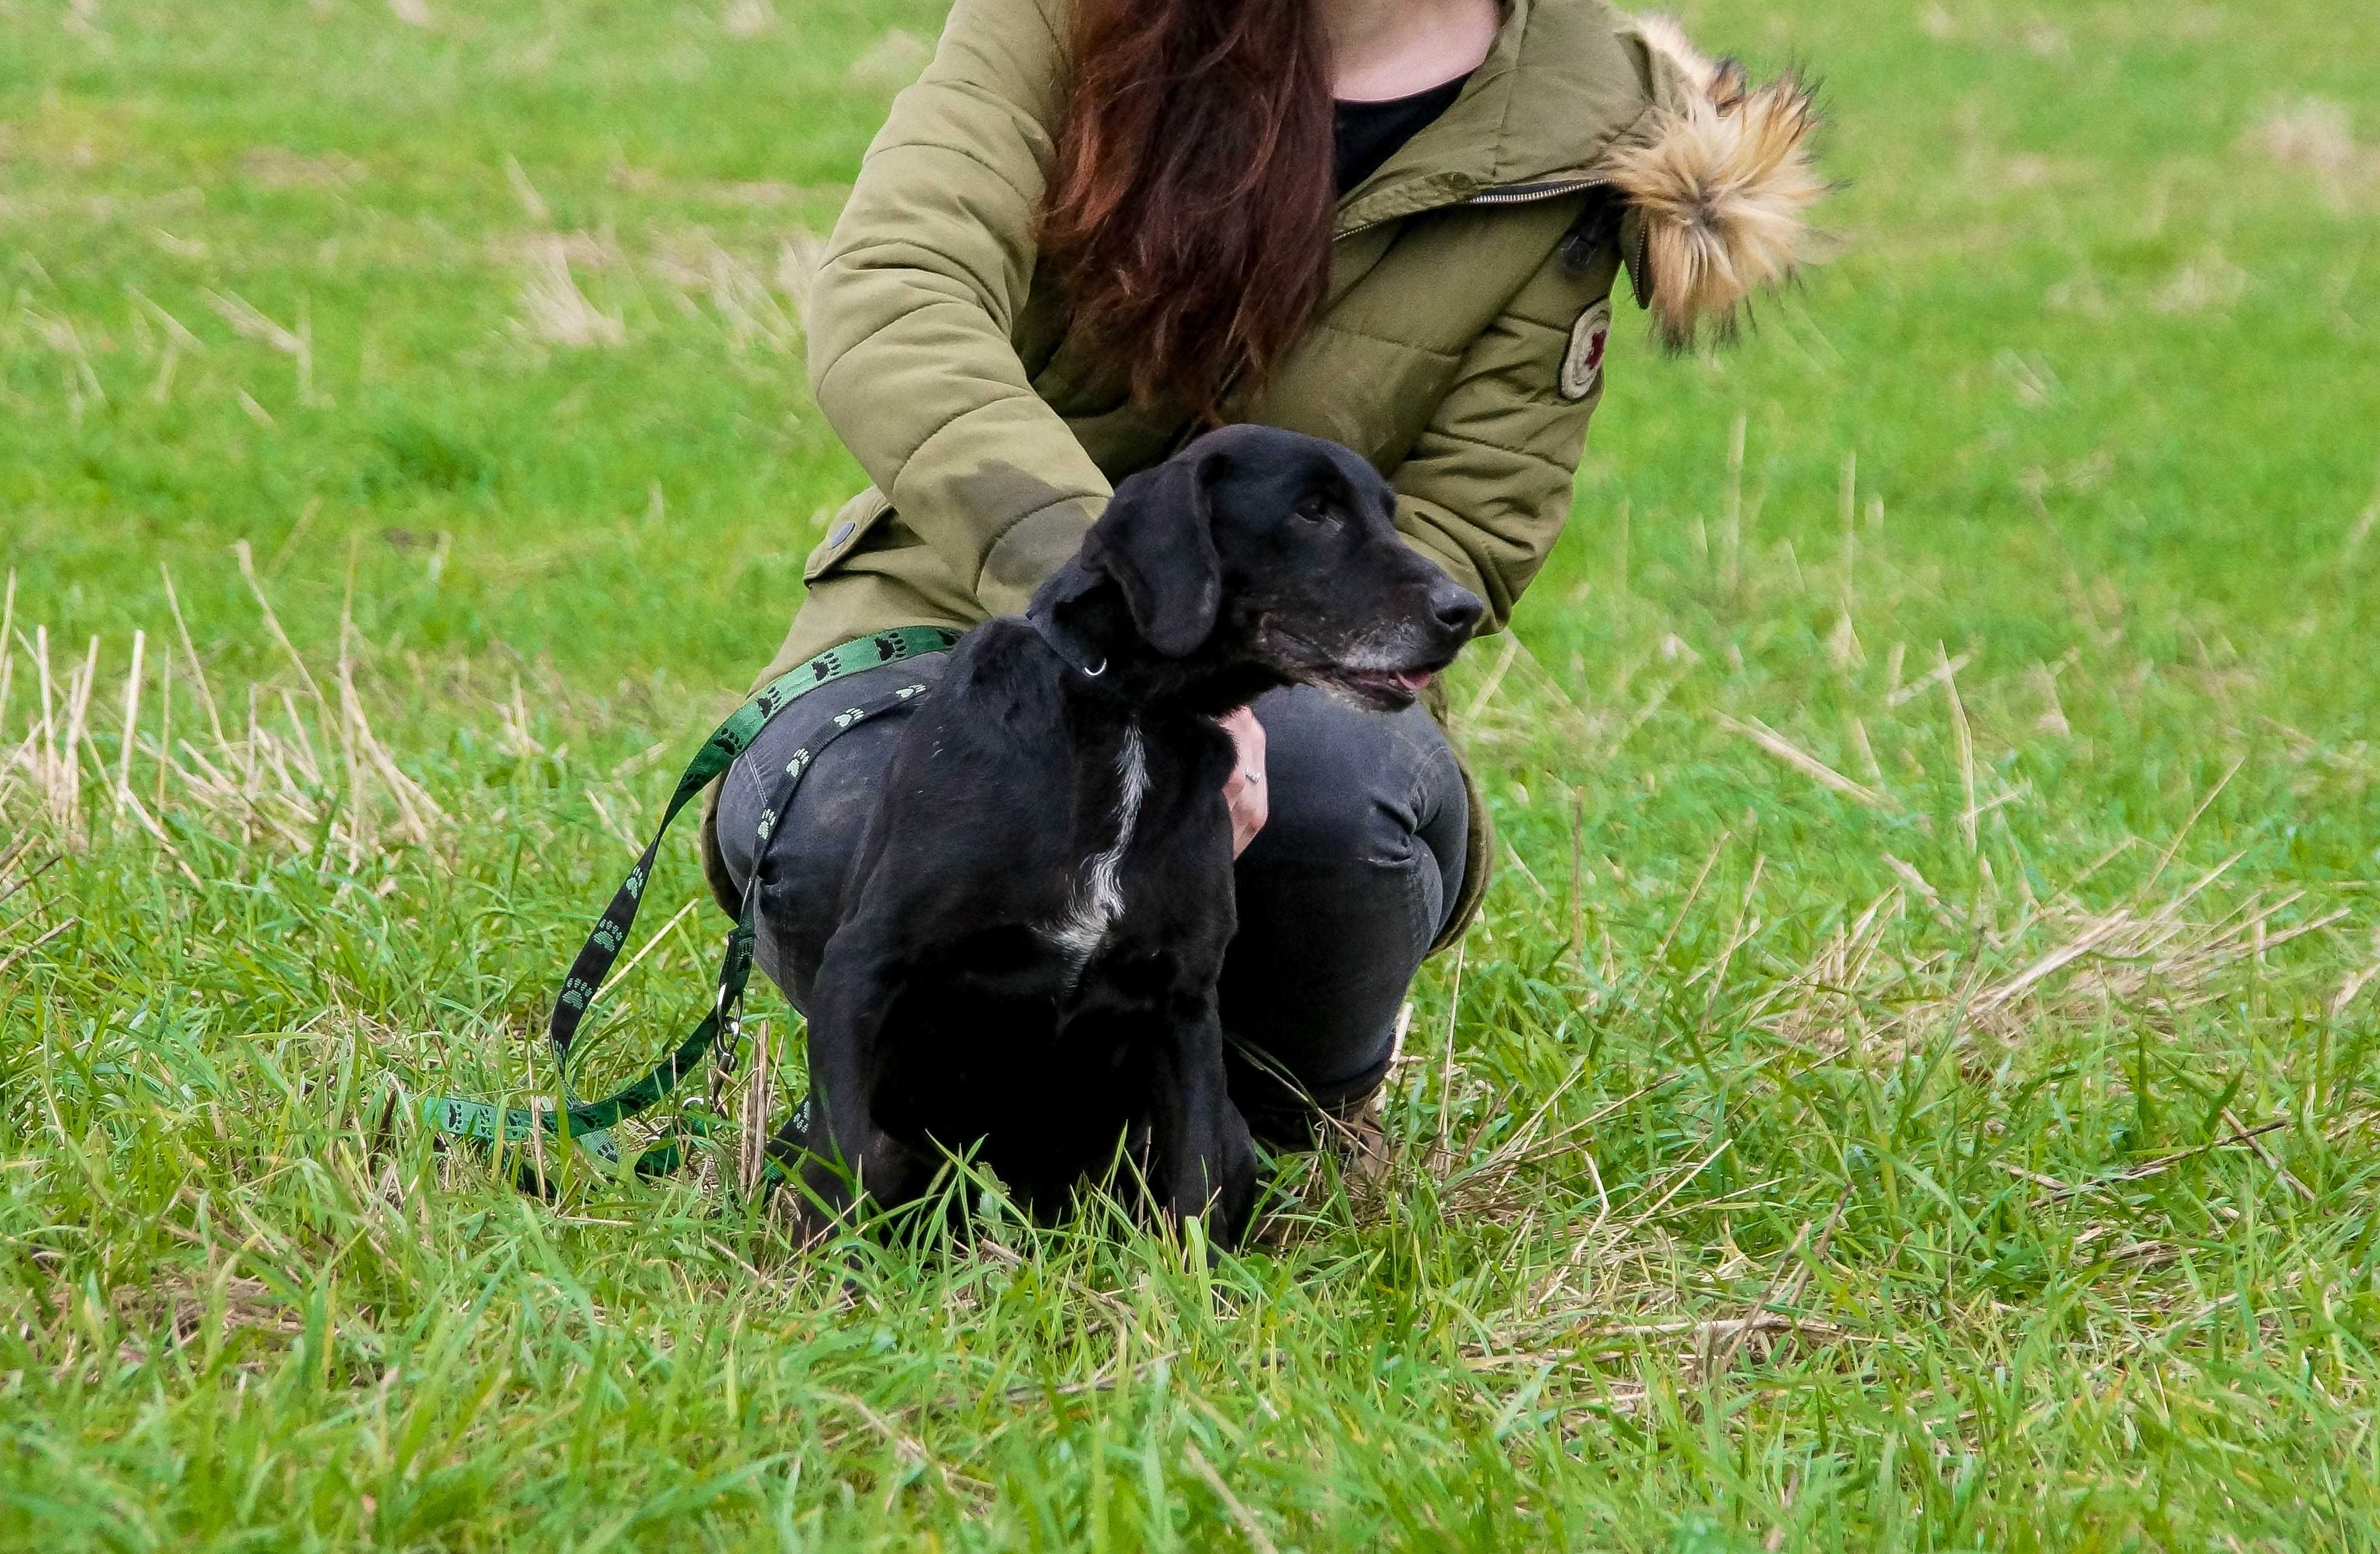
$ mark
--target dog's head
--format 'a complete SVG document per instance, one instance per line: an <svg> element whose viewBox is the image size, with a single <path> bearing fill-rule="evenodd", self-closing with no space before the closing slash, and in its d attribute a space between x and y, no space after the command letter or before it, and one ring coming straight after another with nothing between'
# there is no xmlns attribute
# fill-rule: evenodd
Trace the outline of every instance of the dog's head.
<svg viewBox="0 0 2380 1554"><path fill-rule="evenodd" d="M1371 466L1335 443L1269 428L1239 425L1208 433L1163 464L1123 480L1083 546L1084 563L1114 580L1142 637L1161 655L1260 665L1287 680L1317 685L1375 710L1396 710L1411 704L1434 673L1450 663L1485 613L1482 601L1405 542L1394 528L1395 494Z"/></svg>

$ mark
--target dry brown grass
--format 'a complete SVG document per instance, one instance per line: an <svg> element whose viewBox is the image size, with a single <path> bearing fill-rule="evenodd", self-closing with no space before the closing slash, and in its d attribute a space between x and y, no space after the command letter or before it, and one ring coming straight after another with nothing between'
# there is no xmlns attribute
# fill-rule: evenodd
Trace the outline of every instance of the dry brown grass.
<svg viewBox="0 0 2380 1554"><path fill-rule="evenodd" d="M751 38L774 30L779 25L779 18L770 0L730 0L722 16L722 27L731 37Z"/></svg>
<svg viewBox="0 0 2380 1554"><path fill-rule="evenodd" d="M2309 96L2272 111L2248 131L2247 141L2277 163L2313 174L2332 207L2342 208L2380 188L2380 147L2362 142L2356 137L2354 115L2345 103Z"/></svg>
<svg viewBox="0 0 2380 1554"><path fill-rule="evenodd" d="M437 801L402 769L376 734L356 684L358 642L350 617L343 615L339 654L323 683L282 631L244 540L236 549L268 635L285 654L294 680L249 684L236 698L220 698L187 628L169 571L164 576L176 639L152 654L145 632L136 632L116 663L96 636L77 654L55 649L45 625L14 628L14 576L0 629L9 634L8 650L0 653L0 815L70 851L87 845L102 808L144 831L185 878L196 879L167 819L196 825L243 845L282 848L343 862L349 870L392 848L429 845L446 819ZM12 694L20 681L32 687L19 709Z"/></svg>
<svg viewBox="0 0 2380 1554"><path fill-rule="evenodd" d="M807 275L799 277L801 290L784 283L787 274L781 260L778 286L773 287L762 265L730 251L707 232L697 232L663 240L654 256L652 268L663 282L674 288L681 304L691 311L698 294L710 304L735 351L759 349L783 356L797 356L802 347L801 310L807 300Z"/></svg>
<svg viewBox="0 0 2380 1554"><path fill-rule="evenodd" d="M889 29L854 60L845 74L851 84L889 91L905 86L917 78L932 56L932 45L924 39L901 28Z"/></svg>
<svg viewBox="0 0 2380 1554"><path fill-rule="evenodd" d="M573 273L572 250L566 239L552 237L530 243L527 259L528 274L520 297L521 314L516 325L519 334L539 345L576 350L620 346L626 337L622 319L600 310L581 290Z"/></svg>

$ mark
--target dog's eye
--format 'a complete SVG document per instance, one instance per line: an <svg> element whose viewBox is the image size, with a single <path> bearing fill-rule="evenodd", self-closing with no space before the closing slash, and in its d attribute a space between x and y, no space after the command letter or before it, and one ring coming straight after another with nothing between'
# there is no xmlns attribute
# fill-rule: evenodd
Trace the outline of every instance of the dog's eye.
<svg viewBox="0 0 2380 1554"><path fill-rule="evenodd" d="M1294 518L1308 523L1334 525L1339 521L1336 510L1324 499L1318 496L1307 498L1293 508L1291 516Z"/></svg>

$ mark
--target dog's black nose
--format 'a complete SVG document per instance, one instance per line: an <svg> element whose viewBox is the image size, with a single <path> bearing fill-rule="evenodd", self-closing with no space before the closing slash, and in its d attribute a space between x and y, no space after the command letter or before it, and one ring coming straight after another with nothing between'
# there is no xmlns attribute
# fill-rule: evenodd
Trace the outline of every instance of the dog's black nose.
<svg viewBox="0 0 2380 1554"><path fill-rule="evenodd" d="M1470 591L1449 580L1433 586L1429 594L1429 606L1434 621L1451 636L1467 637L1478 623L1485 612L1484 602Z"/></svg>

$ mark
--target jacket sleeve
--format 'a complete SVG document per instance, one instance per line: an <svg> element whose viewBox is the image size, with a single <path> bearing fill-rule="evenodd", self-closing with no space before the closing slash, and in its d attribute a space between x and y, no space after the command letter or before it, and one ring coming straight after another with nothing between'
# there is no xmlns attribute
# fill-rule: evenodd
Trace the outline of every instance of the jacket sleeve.
<svg viewBox="0 0 2380 1554"><path fill-rule="evenodd" d="M1399 495L1398 527L1404 535L1488 604L1483 632L1503 629L1517 599L1547 558L1567 520L1590 417L1601 395L1600 378L1583 398L1567 399L1559 388L1563 359L1582 311L1609 295L1609 261L1595 267L1596 285L1570 272L1560 256L1551 256L1468 348L1431 422L1391 476Z"/></svg>
<svg viewBox="0 0 2380 1554"><path fill-rule="evenodd" d="M808 306L810 382L822 414L900 515L993 613L1022 610L1047 556L1067 554L1110 496L1109 483L1060 417L1033 392L1012 334L1031 286L1037 254L1031 228L1055 159L1051 126L1062 47L1058 28L1040 0L957 0L931 66L898 100L870 149L813 282Z"/></svg>

